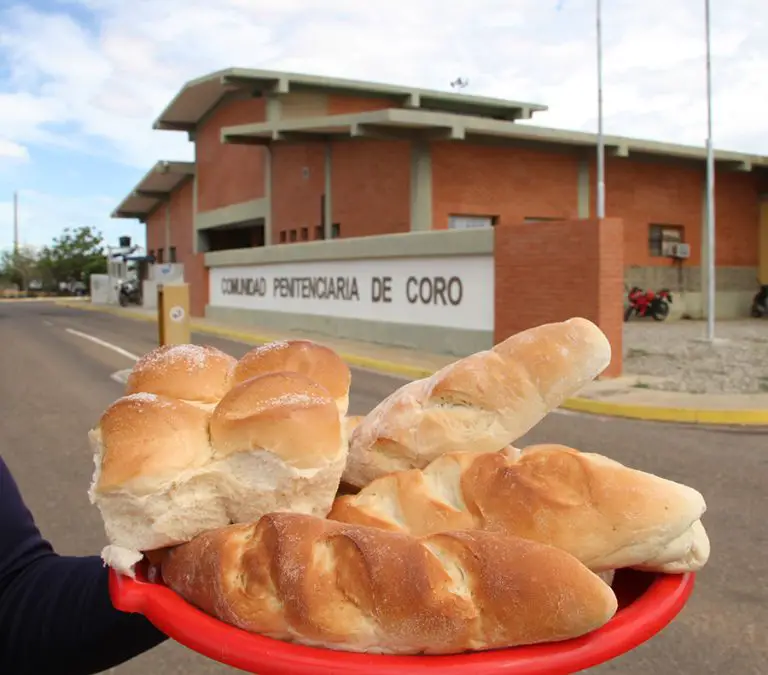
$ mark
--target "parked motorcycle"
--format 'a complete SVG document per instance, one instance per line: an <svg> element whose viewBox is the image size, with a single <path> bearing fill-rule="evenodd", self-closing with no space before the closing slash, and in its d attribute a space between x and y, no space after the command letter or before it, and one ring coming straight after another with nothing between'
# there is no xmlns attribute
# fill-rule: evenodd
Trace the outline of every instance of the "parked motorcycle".
<svg viewBox="0 0 768 675"><path fill-rule="evenodd" d="M629 290L628 295L629 306L625 309L624 320L629 321L632 316L645 317L649 316L658 321L663 321L668 317L672 300L671 292L667 289L662 289L656 292L650 290L646 291L638 287L634 287Z"/></svg>
<svg viewBox="0 0 768 675"><path fill-rule="evenodd" d="M758 318L768 317L768 284L763 284L760 289L754 297L751 308L751 317Z"/></svg>
<svg viewBox="0 0 768 675"><path fill-rule="evenodd" d="M120 306L124 307L130 304L141 305L141 288L138 279L129 279L121 283L118 292L118 298Z"/></svg>

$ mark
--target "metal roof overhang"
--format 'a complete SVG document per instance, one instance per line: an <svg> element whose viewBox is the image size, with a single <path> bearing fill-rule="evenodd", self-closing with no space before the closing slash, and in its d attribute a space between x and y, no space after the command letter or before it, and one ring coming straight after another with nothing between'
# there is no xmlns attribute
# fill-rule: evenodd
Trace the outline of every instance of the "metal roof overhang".
<svg viewBox="0 0 768 675"><path fill-rule="evenodd" d="M534 113L548 110L548 106L494 98L336 78L261 70L232 68L212 73L186 83L154 122L153 128L162 130L193 131L202 118L215 107L231 91L250 90L254 95L283 94L301 91L314 91L371 97L380 97L397 101L406 108L431 110L461 114L483 115L507 120L530 119Z"/></svg>
<svg viewBox="0 0 768 675"><path fill-rule="evenodd" d="M166 161L159 161L140 181L111 214L112 218L138 219L143 222L155 208L168 198L173 191L185 180L196 172L194 162Z"/></svg>
<svg viewBox="0 0 768 675"><path fill-rule="evenodd" d="M222 128L221 139L223 143L267 145L278 142L352 138L475 141L498 143L509 142L577 148L596 148L597 136L591 133L570 131L484 118L416 110L388 109L355 114L308 118L233 126ZM706 161L706 148L634 139L616 136L605 136L606 155L625 158L630 155L663 157L699 161ZM719 164L741 171L750 171L754 168L768 168L768 157L727 151L716 151L715 158Z"/></svg>

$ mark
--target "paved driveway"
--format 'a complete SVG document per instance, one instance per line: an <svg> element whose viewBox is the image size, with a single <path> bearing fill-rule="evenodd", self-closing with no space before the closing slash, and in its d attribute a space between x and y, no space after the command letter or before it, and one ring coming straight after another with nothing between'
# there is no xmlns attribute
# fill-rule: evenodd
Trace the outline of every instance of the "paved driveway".
<svg viewBox="0 0 768 675"><path fill-rule="evenodd" d="M701 576L693 599L679 619L660 636L614 663L589 671L597 675L768 674L768 533L765 492L768 481L768 434L758 431L716 430L598 418L560 413L551 415L524 440L531 442L555 441L608 455L635 467L689 483L704 492L711 510L705 520L713 543L713 559ZM86 493L93 465L85 434L106 406L121 394L121 386L109 376L132 365L128 358L85 338L83 334L114 344L131 353L140 355L155 346L156 326L95 313L61 308L47 303L1 304L0 309L0 396L2 415L0 451L13 471L43 531L62 554L87 554L99 551L105 541L98 513L89 505ZM114 672L123 675L144 673L198 675L231 672L170 642ZM392 378L357 370L353 375L351 413L364 413L402 382ZM197 335L195 341L213 344L237 356L249 349L243 344Z"/></svg>

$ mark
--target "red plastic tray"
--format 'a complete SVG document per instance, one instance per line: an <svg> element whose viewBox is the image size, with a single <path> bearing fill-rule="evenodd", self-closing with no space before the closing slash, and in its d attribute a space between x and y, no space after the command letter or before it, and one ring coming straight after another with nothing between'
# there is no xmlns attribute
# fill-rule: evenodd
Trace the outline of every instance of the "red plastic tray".
<svg viewBox="0 0 768 675"><path fill-rule="evenodd" d="M670 623L685 605L693 590L695 575L656 575L621 569L616 575L613 586L619 601L619 611L608 624L588 635L564 642L446 656L389 656L342 652L303 646L255 635L221 622L193 607L164 585L149 582L142 571L135 580L110 572L110 592L114 606L123 612L143 614L161 631L183 645L218 662L258 675L416 675L421 673L452 675L570 675L620 656L648 640Z"/></svg>

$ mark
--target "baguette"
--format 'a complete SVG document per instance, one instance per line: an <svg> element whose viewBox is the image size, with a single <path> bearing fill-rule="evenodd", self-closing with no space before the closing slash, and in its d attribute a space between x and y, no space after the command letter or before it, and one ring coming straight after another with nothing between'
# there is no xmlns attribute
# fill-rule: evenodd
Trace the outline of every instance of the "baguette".
<svg viewBox="0 0 768 675"><path fill-rule="evenodd" d="M430 377L408 383L376 406L354 430L350 438L350 452L342 481L361 488L377 478L391 472L423 467L440 455L450 452L491 452L500 450L525 434L545 416L601 373L611 361L611 347L606 337L598 327L586 319L575 318L568 321L543 325L512 336L492 349L469 356L443 368Z"/></svg>
<svg viewBox="0 0 768 675"><path fill-rule="evenodd" d="M519 451L477 454L456 452L439 458L423 469L394 473L375 480L356 495L338 497L328 517L334 520L422 536L445 530L476 529L499 532L551 545L569 552L596 573L626 567L669 573L700 570L708 560L710 545L700 519L707 508L703 497L695 489L627 467L600 455L583 453L560 445L538 445Z"/></svg>
<svg viewBox="0 0 768 675"><path fill-rule="evenodd" d="M585 634L605 624L617 610L617 598L606 584L567 553L545 545L485 532L458 532L437 534L422 539L298 514L267 514L257 524L237 525L204 533L190 542L169 551L161 564L164 582L186 600L212 616L245 630L278 639L337 650L397 654L444 654L564 640Z"/></svg>

